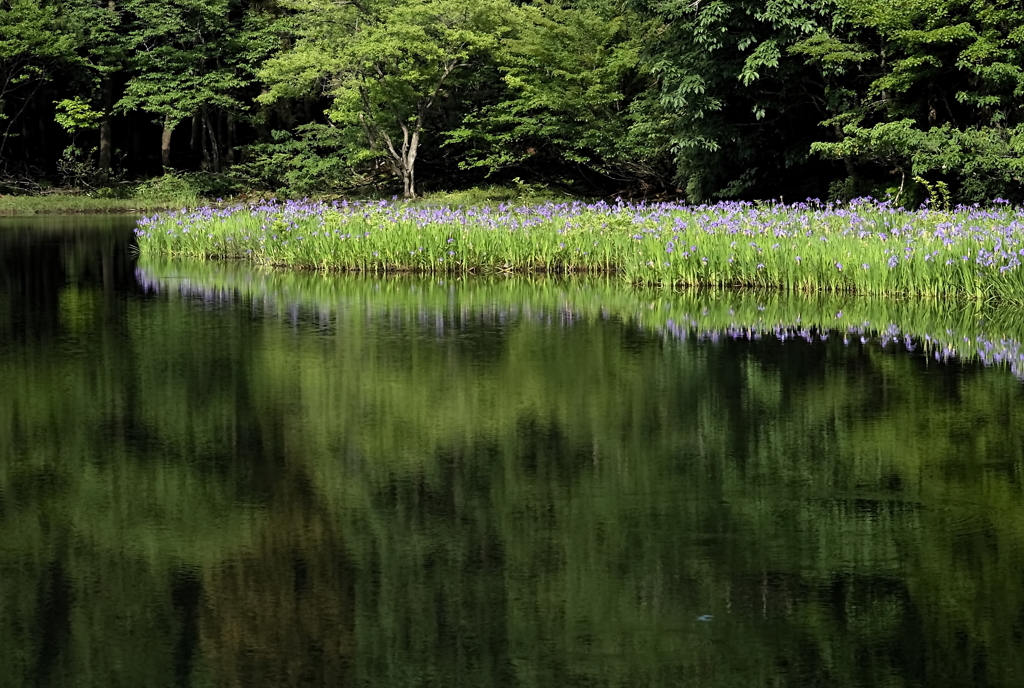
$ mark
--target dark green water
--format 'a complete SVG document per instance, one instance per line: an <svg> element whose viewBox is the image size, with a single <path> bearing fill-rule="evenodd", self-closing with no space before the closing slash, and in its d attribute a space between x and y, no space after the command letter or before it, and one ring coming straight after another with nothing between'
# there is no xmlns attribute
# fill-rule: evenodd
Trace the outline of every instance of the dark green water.
<svg viewBox="0 0 1024 688"><path fill-rule="evenodd" d="M0 684L15 686L796 686L1020 686L1024 680L1024 393L1019 349L1024 323L1016 312L898 302L639 292L600 282L456 281L347 279L248 271L239 266L136 263L128 250L130 220L26 221L0 218Z"/></svg>

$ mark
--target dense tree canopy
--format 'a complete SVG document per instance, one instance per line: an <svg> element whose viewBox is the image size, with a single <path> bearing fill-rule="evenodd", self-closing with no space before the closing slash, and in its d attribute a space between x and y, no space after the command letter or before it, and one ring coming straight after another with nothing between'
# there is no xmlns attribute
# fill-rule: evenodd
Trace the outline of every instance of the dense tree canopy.
<svg viewBox="0 0 1024 688"><path fill-rule="evenodd" d="M154 176L164 171L205 172L224 185L291 193L350 192L360 187L401 188L407 196L426 190L518 179L566 186L589 193L682 194L694 202L727 197L776 198L886 196L908 203L922 200L925 184L946 183L957 201L1024 200L1024 11L1015 0L353 0L0 0L0 186L8 191L54 184L80 185Z"/></svg>

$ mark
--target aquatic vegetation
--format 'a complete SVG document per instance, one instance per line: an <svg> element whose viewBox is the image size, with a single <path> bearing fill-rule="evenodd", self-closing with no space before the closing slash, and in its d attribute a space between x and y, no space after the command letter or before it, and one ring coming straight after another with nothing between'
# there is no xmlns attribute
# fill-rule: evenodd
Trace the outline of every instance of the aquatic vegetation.
<svg viewBox="0 0 1024 688"><path fill-rule="evenodd" d="M970 304L954 310L932 300L901 300L840 294L806 295L775 291L690 290L678 292L662 289L628 288L613 279L594 277L583 278L498 276L487 278L375 278L367 276L328 276L307 272L256 269L239 263L188 261L146 257L141 260L136 276L141 287L153 293L167 291L213 305L245 300L268 315L283 318L295 325L305 321L319 328L327 327L343 311L365 312L368 318L390 318L401 311L410 314L412 327L442 328L423 335L443 336L444 317L457 307L463 317L483 317L502 322L523 318L565 326L588 319L618 318L675 341L692 340L714 344L730 340L774 338L779 341L839 342L847 346L891 347L918 352L937 362L975 361L987 366L1006 366L1018 378L1024 380L1024 327L1014 306Z"/></svg>
<svg viewBox="0 0 1024 688"><path fill-rule="evenodd" d="M200 258L239 258L259 264L325 271L457 273L500 271L566 273L615 273L631 283L648 285L732 287L881 295L949 296L1024 301L1024 210L1002 203L991 208L959 207L947 212L924 207L913 212L868 198L844 205L809 202L786 205L725 202L708 206L688 206L672 203L568 203L513 207L426 207L391 202L353 203L286 202L162 214L141 220L136 232L141 252Z"/></svg>

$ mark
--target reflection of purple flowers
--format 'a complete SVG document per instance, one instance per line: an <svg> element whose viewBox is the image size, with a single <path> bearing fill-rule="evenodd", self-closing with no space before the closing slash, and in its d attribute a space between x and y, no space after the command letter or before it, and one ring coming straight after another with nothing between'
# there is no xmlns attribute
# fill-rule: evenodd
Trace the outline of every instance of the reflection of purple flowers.
<svg viewBox="0 0 1024 688"><path fill-rule="evenodd" d="M905 331L896 323L877 324L853 314L860 324L845 325L836 321L844 318L844 311L826 311L815 326L807 315L792 314L784 320L776 320L764 303L749 302L747 308L723 308L724 315L716 315L704 306L689 313L666 302L663 311L635 305L617 311L610 305L580 309L568 295L563 295L558 321L565 324L582 320L587 313L599 313L598 317L607 318L614 313L631 318L648 329L661 332L675 339L714 343L742 339L758 341L771 336L782 342L798 340L813 343L826 343L834 331L844 344L859 341L865 345L877 345L883 348L898 347L911 353L924 348L924 355L942 362L960 359L976 360L986 365L1007 365L1015 376L1024 380L1024 348L1019 340L1006 335L992 336L984 332L968 333L949 326L938 330ZM320 323L324 322L337 302L302 299L301 294L275 284L275 272L243 271L228 285L211 280L186 276L160 277L140 267L136 272L137 283L147 292L176 295L207 307L232 306L239 302L287 317L294 323L302 319L301 314L307 311ZM499 305L489 302L483 309L504 321L514 315L550 322L551 313L542 307L532 307L528 304ZM437 321L439 329L446 316L443 306L429 312L423 311L424 322ZM365 307L367 314L374 310L371 300ZM463 318L468 311L462 308Z"/></svg>
<svg viewBox="0 0 1024 688"><path fill-rule="evenodd" d="M882 349L900 345L906 352L915 352L923 342L929 356L936 361L945 363L961 358L974 359L986 366L1008 365L1014 375L1024 382L1024 347L1019 341L1005 338L989 339L981 334L971 337L963 336L959 337L947 335L939 337L928 333L915 334L903 333L894 323L878 329L869 323L840 330L844 345L849 345L851 337L856 337L862 345L877 340ZM797 326L767 325L760 327L736 323L723 329L702 330L700 324L686 316L682 325L670 319L664 329L678 339L717 343L725 339L759 341L765 336L772 336L782 342L799 339L808 343L828 342L830 331Z"/></svg>

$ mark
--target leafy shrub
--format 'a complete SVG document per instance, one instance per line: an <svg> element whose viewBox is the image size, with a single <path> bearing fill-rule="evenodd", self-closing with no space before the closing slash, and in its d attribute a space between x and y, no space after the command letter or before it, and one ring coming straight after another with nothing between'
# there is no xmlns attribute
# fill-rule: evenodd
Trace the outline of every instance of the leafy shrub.
<svg viewBox="0 0 1024 688"><path fill-rule="evenodd" d="M232 168L232 175L241 183L251 188L278 192L288 196L300 196L335 191L340 187L351 187L372 182L372 172L360 175L355 172L353 162L345 153L351 149L350 135L340 129L323 124L312 123L298 126L295 131L272 131L273 142L250 145L245 151L246 160Z"/></svg>
<svg viewBox="0 0 1024 688"><path fill-rule="evenodd" d="M151 203L171 203L181 205L195 205L202 199L220 198L236 194L240 189L238 181L229 175L194 172L190 173L168 173L143 182L134 187L131 196L135 199Z"/></svg>

